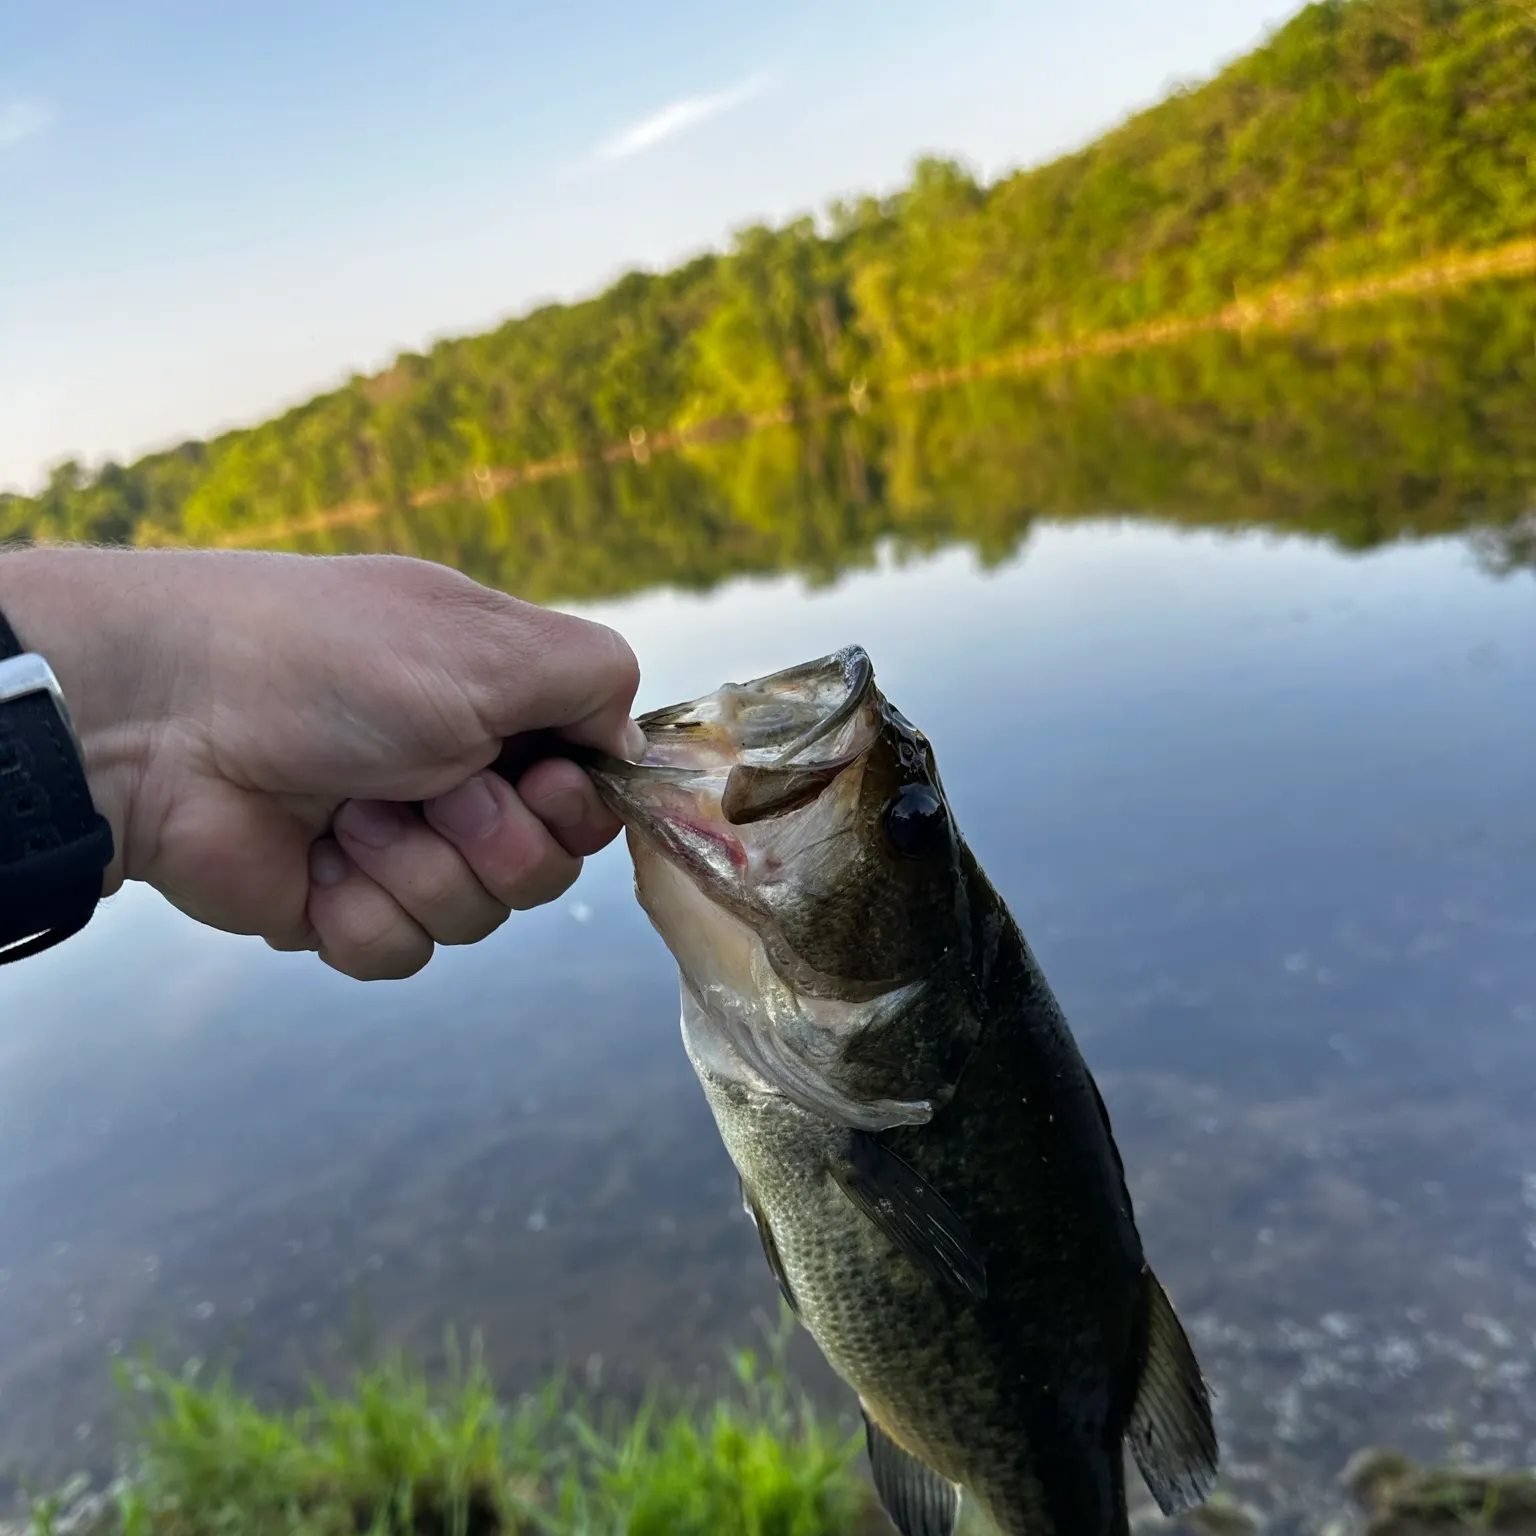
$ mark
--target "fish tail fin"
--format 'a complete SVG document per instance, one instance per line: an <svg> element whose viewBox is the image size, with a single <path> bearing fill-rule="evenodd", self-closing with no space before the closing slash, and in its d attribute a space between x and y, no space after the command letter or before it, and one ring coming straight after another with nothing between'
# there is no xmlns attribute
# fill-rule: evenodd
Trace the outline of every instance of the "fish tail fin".
<svg viewBox="0 0 1536 1536"><path fill-rule="evenodd" d="M1142 1476L1163 1514L1169 1517L1207 1498L1216 1477L1219 1453L1208 1390L1192 1348L1172 1304L1150 1268L1142 1270L1143 1299L1142 1347L1138 1383L1126 1435Z"/></svg>

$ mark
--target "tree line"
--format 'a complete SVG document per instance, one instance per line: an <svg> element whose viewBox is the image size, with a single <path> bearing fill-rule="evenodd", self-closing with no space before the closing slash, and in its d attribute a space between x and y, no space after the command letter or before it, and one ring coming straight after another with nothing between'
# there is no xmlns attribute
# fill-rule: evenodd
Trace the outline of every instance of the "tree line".
<svg viewBox="0 0 1536 1536"><path fill-rule="evenodd" d="M661 274L634 272L585 303L546 306L483 335L446 341L257 425L118 464L60 463L35 496L0 496L0 536L137 541L213 539L365 500L403 514L428 487L472 483L476 470L591 457L613 442L722 418L805 414L817 402L849 398L873 401L909 375L1157 318L1202 315L1282 280L1326 286L1449 251L1482 249L1536 233L1536 10L1515 0L1327 0L1307 7L1262 46L1200 87L1181 90L1072 156L983 185L952 161L923 159L899 194L835 204L824 216L742 231L727 250Z"/></svg>
<svg viewBox="0 0 1536 1536"><path fill-rule="evenodd" d="M792 571L817 584L873 562L882 548L912 556L963 543L992 564L1015 556L1037 520L1137 514L1188 527L1303 533L1355 552L1423 537L1466 537L1492 570L1536 566L1536 282L1494 284L1427 301L1398 301L1324 316L1298 332L1201 335L1159 350L1080 360L1035 374L912 395L866 414L852 410L610 467L597 466L519 486L488 499L468 493L424 507L402 506L290 535L285 546L317 553L404 551L449 564L491 585L540 601L605 599L663 585L702 591L730 578Z"/></svg>

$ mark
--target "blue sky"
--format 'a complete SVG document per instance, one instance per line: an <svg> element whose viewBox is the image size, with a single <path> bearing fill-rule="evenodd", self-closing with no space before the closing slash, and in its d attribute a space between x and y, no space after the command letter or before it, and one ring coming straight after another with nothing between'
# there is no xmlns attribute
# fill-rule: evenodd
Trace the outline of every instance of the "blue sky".
<svg viewBox="0 0 1536 1536"><path fill-rule="evenodd" d="M0 487L34 488L47 465L70 453L92 464L254 419L444 334L482 329L542 298L579 296L631 265L658 266L725 239L740 223L821 208L836 194L895 187L918 152L955 153L985 175L1050 157L1251 46L1296 7L1290 0L1078 0L775 0L774 6L689 0L644 9L608 0L436 0L431 6L356 0L7 0L0 8Z"/></svg>

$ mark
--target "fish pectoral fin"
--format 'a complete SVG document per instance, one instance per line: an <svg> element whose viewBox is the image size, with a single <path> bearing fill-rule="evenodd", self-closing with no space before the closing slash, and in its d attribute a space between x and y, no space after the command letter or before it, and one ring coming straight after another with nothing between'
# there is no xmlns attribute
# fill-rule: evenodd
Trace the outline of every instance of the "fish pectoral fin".
<svg viewBox="0 0 1536 1536"><path fill-rule="evenodd" d="M1142 1476L1163 1514L1169 1517L1206 1499L1216 1476L1219 1455L1208 1390L1190 1343L1172 1305L1150 1268L1143 1270L1143 1359L1126 1437Z"/></svg>
<svg viewBox="0 0 1536 1536"><path fill-rule="evenodd" d="M832 1167L833 1176L850 1199L914 1264L941 1285L952 1287L980 1301L987 1293L985 1267L962 1220L938 1192L907 1163L866 1131L851 1132L846 1157Z"/></svg>
<svg viewBox="0 0 1536 1536"><path fill-rule="evenodd" d="M881 1428L861 1401L871 1473L881 1505L902 1536L955 1536L959 1514L959 1488L905 1451Z"/></svg>
<svg viewBox="0 0 1536 1536"><path fill-rule="evenodd" d="M798 1320L800 1311L786 1272L771 1227L742 1179L741 1190L743 1206L752 1221L760 1239L766 1261L784 1300Z"/></svg>

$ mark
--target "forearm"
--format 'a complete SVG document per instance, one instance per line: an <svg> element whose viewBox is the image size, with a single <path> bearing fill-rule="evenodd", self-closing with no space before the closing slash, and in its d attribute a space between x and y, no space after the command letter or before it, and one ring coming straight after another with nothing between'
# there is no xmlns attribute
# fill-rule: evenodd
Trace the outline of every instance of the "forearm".
<svg viewBox="0 0 1536 1536"><path fill-rule="evenodd" d="M160 590L153 557L129 551L43 548L0 552L0 607L25 648L43 654L59 680L84 751L86 773L96 807L112 826L116 855L103 885L108 894L122 883L131 808L142 787L175 665L165 638L170 593Z"/></svg>

